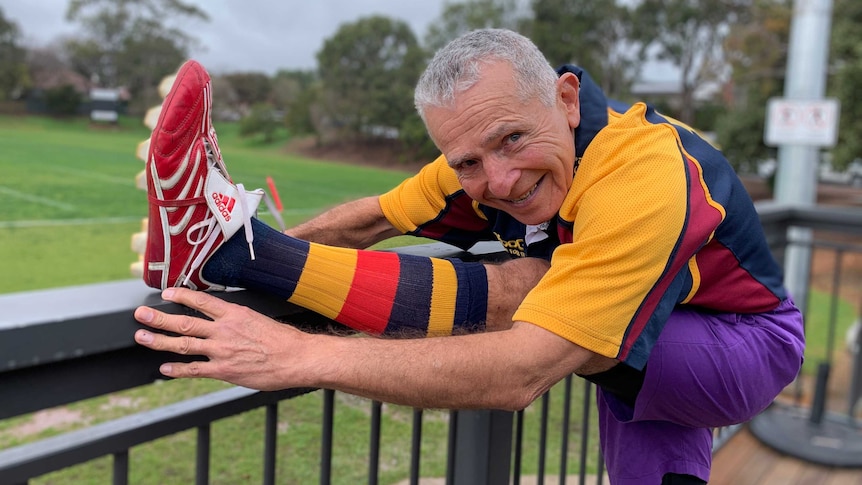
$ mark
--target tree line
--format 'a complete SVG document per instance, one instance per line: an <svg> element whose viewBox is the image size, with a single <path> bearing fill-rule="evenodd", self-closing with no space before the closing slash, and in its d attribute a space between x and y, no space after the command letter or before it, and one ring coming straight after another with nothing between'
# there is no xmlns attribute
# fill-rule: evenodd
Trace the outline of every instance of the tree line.
<svg viewBox="0 0 862 485"><path fill-rule="evenodd" d="M458 35L474 28L503 27L519 31L534 40L553 66L571 62L585 68L611 98L632 102L644 98L638 88L645 66L661 62L675 73L678 88L675 97L648 98L659 110L703 131L715 133L716 140L739 171L752 170L758 161L774 156L774 149L762 144L767 99L782 95L793 0L467 0L448 2L421 38L403 21L378 14L343 24L316 53L316 70L281 70L271 76L261 72L232 72L214 76L215 117L240 120L242 133L271 135L277 128L286 127L292 135L313 134L320 144L387 141L401 144L406 158L433 156L436 152L412 106L412 88L433 51ZM23 47L21 29L0 10L0 101L21 100L34 89L39 73L64 68L104 87L123 86L130 95L129 113L138 114L159 101L156 85L183 62L199 41L164 20L208 22L207 13L181 0L69 0L65 18L80 27L80 32L47 48ZM862 75L862 32L856 27L862 20L862 1L834 0L827 94L841 100L838 146L833 150L833 163L840 168L862 154L862 100L855 92ZM68 94L75 91L63 85L54 88Z"/></svg>

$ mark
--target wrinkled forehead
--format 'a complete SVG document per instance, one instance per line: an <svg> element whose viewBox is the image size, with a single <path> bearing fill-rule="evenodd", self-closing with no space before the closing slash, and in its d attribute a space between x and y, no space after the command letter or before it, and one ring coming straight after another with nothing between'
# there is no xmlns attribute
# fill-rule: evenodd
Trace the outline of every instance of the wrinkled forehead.
<svg viewBox="0 0 862 485"><path fill-rule="evenodd" d="M513 68L507 61L484 63L477 76L468 83L459 84L455 91L450 109L463 109L471 103L482 102L488 98L499 98L509 101L504 104L522 104L526 101L519 93L519 86Z"/></svg>
<svg viewBox="0 0 862 485"><path fill-rule="evenodd" d="M478 85L495 84L497 89L515 87L517 83L514 68L507 60L490 58L492 59L473 59L460 64L457 69L452 69L445 73L441 73L436 79L429 80L423 88L421 99L417 99L417 107L424 111L434 107L439 108L454 109L457 102L465 93L474 92Z"/></svg>
<svg viewBox="0 0 862 485"><path fill-rule="evenodd" d="M534 105L526 104L501 89L485 88L478 84L457 98L455 106L451 108L438 107L429 109L426 114L428 132L437 146L450 161L457 159L469 159L478 157L477 153L493 148L504 136L516 132L532 132L540 121L547 118L539 110L544 109L537 100L533 100Z"/></svg>

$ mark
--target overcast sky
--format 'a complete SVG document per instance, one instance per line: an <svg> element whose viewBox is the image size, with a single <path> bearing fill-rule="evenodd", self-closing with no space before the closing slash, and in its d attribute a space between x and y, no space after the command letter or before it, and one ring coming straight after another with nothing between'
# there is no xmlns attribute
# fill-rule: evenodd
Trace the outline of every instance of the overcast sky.
<svg viewBox="0 0 862 485"><path fill-rule="evenodd" d="M407 22L420 40L424 37L429 23L441 16L444 0L313 0L295 1L273 0L185 0L210 14L210 22L193 21L188 27L192 36L200 40L204 48L190 53L213 73L236 71L261 71L272 74L279 69L311 69L316 67L316 53L321 49L324 40L332 36L343 23L355 21L362 17L379 14ZM0 0L0 5L6 18L17 23L21 31L24 43L29 46L45 46L62 35L75 34L79 28L65 21L65 16L68 0Z"/></svg>
<svg viewBox="0 0 862 485"><path fill-rule="evenodd" d="M192 21L188 27L190 34L200 40L201 48L191 52L191 57L199 61L213 74L241 71L261 71L271 75L280 69L313 69L317 67L316 54L322 47L324 40L332 36L342 24L355 21L363 17L380 14L407 22L420 40L424 39L429 24L441 17L445 0L184 0L208 12L210 22ZM66 22L65 15L69 0L0 0L0 5L6 18L17 23L20 28L24 43L29 47L43 47L62 36L78 33L78 26ZM646 65L642 74L645 81L678 81L677 70L665 64L652 62Z"/></svg>

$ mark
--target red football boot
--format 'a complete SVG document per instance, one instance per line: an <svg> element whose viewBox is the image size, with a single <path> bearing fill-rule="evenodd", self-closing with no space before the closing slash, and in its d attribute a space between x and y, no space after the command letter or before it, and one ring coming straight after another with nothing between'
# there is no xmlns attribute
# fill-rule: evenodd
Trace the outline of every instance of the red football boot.
<svg viewBox="0 0 862 485"><path fill-rule="evenodd" d="M179 70L171 89L163 102L158 121L151 136L146 170L149 207L149 219L143 278L147 285L160 289L175 286L185 286L200 290L224 290L223 286L204 280L200 272L209 258L225 240L244 226L252 260L254 256L251 246L252 233L250 221L264 194L261 189L247 193L241 184L233 185L221 157L211 119L212 98L210 76L198 62L189 60Z"/></svg>

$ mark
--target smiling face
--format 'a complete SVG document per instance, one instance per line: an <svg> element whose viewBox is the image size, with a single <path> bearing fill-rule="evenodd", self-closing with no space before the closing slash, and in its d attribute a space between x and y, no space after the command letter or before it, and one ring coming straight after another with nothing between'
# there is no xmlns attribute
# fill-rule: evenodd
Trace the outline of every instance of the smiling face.
<svg viewBox="0 0 862 485"><path fill-rule="evenodd" d="M525 101L518 97L513 70L508 62L495 62L482 67L482 78L471 87L457 94L451 107L428 107L425 111L426 125L431 136L457 174L462 187L469 196L480 203L504 211L524 224L539 224L549 220L556 215L572 183L575 154L573 131L580 121L577 77L568 73L557 80L554 106L546 106L536 95Z"/></svg>

